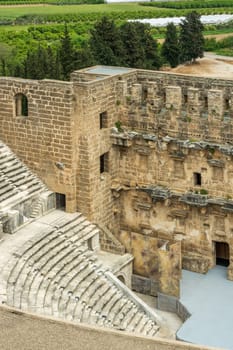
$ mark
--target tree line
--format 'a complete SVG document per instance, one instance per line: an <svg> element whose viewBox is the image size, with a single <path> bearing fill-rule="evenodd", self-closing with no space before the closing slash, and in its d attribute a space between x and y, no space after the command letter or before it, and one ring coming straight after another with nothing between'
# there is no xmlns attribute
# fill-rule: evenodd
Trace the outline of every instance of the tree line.
<svg viewBox="0 0 233 350"><path fill-rule="evenodd" d="M55 48L50 46L45 47L40 45L34 50L28 50L26 56L20 63L14 64L9 59L10 65L5 58L1 59L0 71L2 75L7 75L33 79L41 79L45 78L63 80L68 80L72 71L96 64L147 69L159 69L166 61L173 67L185 61L192 61L199 57L203 57L204 43L204 39L202 33L203 27L200 20L200 16L196 12L192 12L181 22L179 31L171 22L167 27L166 37L163 45L161 47L152 36L149 25L134 21L125 22L119 26L112 20L106 17L101 18L90 31L90 36L88 40L84 42L81 48L77 48L72 41L66 24L64 30L58 44Z"/></svg>
<svg viewBox="0 0 233 350"><path fill-rule="evenodd" d="M203 24L201 23L200 16L197 12L194 11L190 13L182 20L178 30L173 23L168 23L166 33L165 40L162 47L162 54L171 67L176 67L178 64L186 62L195 62L196 58L203 57L204 51L204 47Z"/></svg>

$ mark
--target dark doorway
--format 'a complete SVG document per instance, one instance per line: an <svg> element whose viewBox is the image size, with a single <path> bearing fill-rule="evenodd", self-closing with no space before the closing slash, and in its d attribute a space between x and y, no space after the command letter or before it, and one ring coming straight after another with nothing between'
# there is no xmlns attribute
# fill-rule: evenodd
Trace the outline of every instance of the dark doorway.
<svg viewBox="0 0 233 350"><path fill-rule="evenodd" d="M221 242L215 242L215 246L216 260L216 265L226 266L226 268L229 264L229 245L227 243Z"/></svg>
<svg viewBox="0 0 233 350"><path fill-rule="evenodd" d="M201 186L202 183L201 174L196 172L194 174L193 172L194 181L194 185L197 186Z"/></svg>
<svg viewBox="0 0 233 350"><path fill-rule="evenodd" d="M56 207L57 209L61 209L65 210L66 206L66 198L64 194L56 193Z"/></svg>

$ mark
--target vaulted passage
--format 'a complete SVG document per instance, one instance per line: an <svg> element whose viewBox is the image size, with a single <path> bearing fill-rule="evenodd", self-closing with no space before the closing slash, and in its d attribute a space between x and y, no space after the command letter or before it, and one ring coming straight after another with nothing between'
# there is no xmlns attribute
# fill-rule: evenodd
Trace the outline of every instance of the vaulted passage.
<svg viewBox="0 0 233 350"><path fill-rule="evenodd" d="M227 243L221 242L215 242L215 247L216 261L216 265L227 266L229 265L229 245Z"/></svg>

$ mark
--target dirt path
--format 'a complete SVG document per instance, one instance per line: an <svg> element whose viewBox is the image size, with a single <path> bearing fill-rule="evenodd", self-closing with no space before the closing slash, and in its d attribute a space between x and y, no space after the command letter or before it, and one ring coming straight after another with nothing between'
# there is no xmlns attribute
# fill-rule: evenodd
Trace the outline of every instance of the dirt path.
<svg viewBox="0 0 233 350"><path fill-rule="evenodd" d="M216 55L207 53L205 57L197 60L195 64L186 64L180 65L175 68L164 68L163 71L167 71L182 74L198 76L218 78L227 79L233 79L233 58L227 57L223 57Z"/></svg>

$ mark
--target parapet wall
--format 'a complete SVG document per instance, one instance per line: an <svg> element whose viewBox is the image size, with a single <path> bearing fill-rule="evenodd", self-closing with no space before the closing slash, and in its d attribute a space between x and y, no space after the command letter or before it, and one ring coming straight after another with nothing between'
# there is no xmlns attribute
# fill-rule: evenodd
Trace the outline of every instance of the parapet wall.
<svg viewBox="0 0 233 350"><path fill-rule="evenodd" d="M76 325L67 322L63 322L44 317L44 318L5 307L0 307L0 314L3 321L1 332L0 346L2 350L7 350L15 348L18 350L30 350L45 349L54 350L61 349L62 343L62 349L77 350L81 349L90 350L110 350L108 349L120 350L124 349L131 350L186 350L210 350L214 348L189 344L184 342L138 336L129 333L88 326L82 324Z"/></svg>
<svg viewBox="0 0 233 350"><path fill-rule="evenodd" d="M131 129L147 132L156 132L162 136L168 135L174 137L183 138L188 138L223 143L230 141L232 137L232 120L233 112L232 95L233 91L232 82L227 80L194 77L164 73L160 72L144 71L139 70L137 76L137 82L135 83L125 81L119 83L125 98L122 108L121 120L124 125Z"/></svg>

